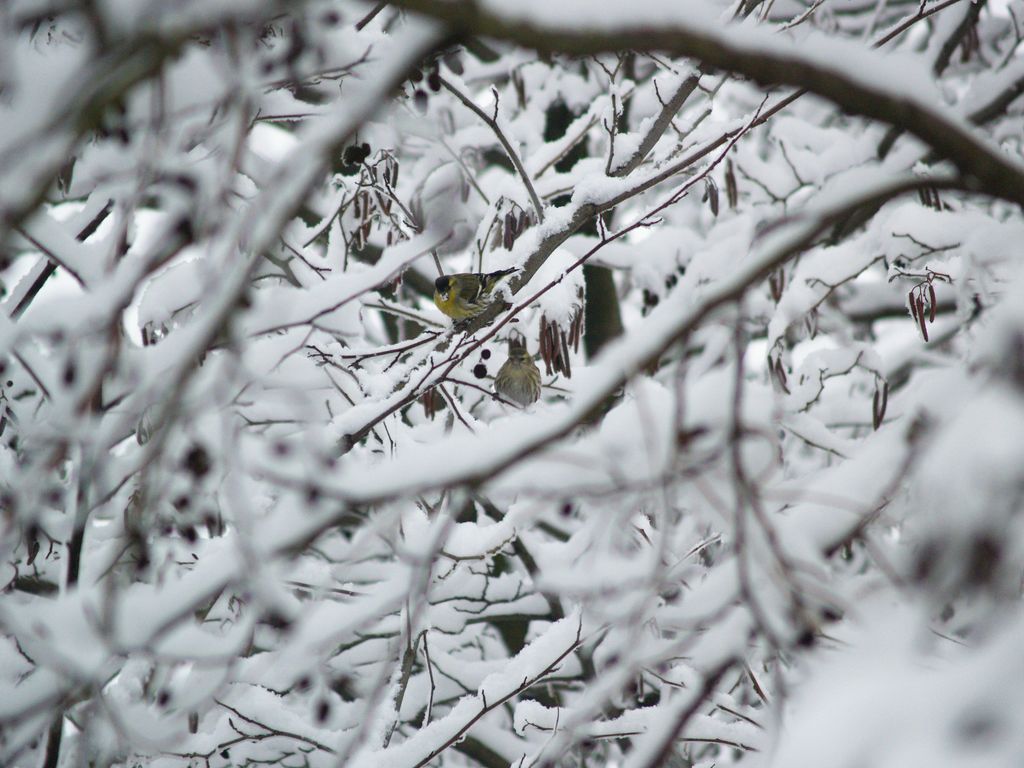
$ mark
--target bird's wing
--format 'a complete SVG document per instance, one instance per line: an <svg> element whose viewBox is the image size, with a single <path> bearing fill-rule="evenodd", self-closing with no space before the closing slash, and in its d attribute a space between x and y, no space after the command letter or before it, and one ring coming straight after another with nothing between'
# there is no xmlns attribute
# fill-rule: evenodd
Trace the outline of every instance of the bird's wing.
<svg viewBox="0 0 1024 768"><path fill-rule="evenodd" d="M477 301L483 292L485 285L485 275L481 274L475 274L477 280L473 281L470 280L460 281L457 291L457 295L466 301L471 303Z"/></svg>

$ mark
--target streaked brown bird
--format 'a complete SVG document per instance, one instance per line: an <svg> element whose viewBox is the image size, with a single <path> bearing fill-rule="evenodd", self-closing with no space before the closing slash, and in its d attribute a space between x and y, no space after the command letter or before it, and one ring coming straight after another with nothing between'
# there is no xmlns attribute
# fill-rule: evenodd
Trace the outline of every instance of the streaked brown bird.
<svg viewBox="0 0 1024 768"><path fill-rule="evenodd" d="M435 281L434 304L446 315L457 321L467 320L483 312L493 299L493 291L502 280L516 271L514 268L487 273L460 273L439 276Z"/></svg>
<svg viewBox="0 0 1024 768"><path fill-rule="evenodd" d="M508 358L498 371L494 380L494 387L498 394L525 407L537 401L541 393L541 376L538 368L528 351L526 341L523 337L515 335L508 338Z"/></svg>

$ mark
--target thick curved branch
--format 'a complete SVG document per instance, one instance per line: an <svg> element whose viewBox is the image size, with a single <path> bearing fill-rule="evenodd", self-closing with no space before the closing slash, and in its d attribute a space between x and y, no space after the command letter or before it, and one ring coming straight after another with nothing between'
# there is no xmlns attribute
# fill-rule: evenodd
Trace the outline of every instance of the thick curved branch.
<svg viewBox="0 0 1024 768"><path fill-rule="evenodd" d="M627 176L637 168L649 154L672 122L674 118L698 85L703 72L698 70L680 83L667 102L664 102L661 110L648 129L636 150L632 153L620 164L613 167L610 175L617 177Z"/></svg>

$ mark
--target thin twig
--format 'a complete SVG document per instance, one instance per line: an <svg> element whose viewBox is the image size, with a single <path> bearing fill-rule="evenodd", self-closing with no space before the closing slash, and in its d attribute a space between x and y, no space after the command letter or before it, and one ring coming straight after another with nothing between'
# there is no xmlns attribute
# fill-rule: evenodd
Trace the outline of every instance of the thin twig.
<svg viewBox="0 0 1024 768"><path fill-rule="evenodd" d="M371 11L355 24L355 28L357 31L361 31L388 5L388 0L381 0Z"/></svg>
<svg viewBox="0 0 1024 768"><path fill-rule="evenodd" d="M517 172L520 176L529 195L539 222L544 222L543 208L534 186L517 153L498 124L496 119L490 116L476 105L469 97L464 94L445 78L441 76L440 81L443 87L453 94L468 108L481 118L492 130L505 150Z"/></svg>

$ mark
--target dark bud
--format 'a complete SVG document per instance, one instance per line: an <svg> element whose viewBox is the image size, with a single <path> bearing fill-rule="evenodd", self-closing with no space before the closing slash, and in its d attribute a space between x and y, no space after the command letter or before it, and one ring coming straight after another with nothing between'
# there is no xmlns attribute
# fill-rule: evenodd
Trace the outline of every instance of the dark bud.
<svg viewBox="0 0 1024 768"><path fill-rule="evenodd" d="M420 89L417 89L414 94L414 103L417 110L422 114L426 113L428 105L428 97L426 92Z"/></svg>
<svg viewBox="0 0 1024 768"><path fill-rule="evenodd" d="M709 202L712 214L717 217L719 210L719 197L718 188L714 181L711 177L705 177L705 189L702 202Z"/></svg>
<svg viewBox="0 0 1024 768"><path fill-rule="evenodd" d="M430 90L434 92L440 91L441 87L441 81L439 73L435 70L427 76L427 84Z"/></svg>
<svg viewBox="0 0 1024 768"><path fill-rule="evenodd" d="M803 648L811 647L815 641L815 633L809 628L805 628L796 639L796 644L800 647L805 647Z"/></svg>
<svg viewBox="0 0 1024 768"><path fill-rule="evenodd" d="M353 688L352 680L346 675L342 675L331 681L331 687L332 691L339 695L345 701L354 701L356 698L356 692Z"/></svg>
<svg viewBox="0 0 1024 768"><path fill-rule="evenodd" d="M278 441L273 444L272 450L275 455L280 457L287 456L290 452L290 446L286 443L282 441Z"/></svg>
<svg viewBox="0 0 1024 768"><path fill-rule="evenodd" d="M330 705L327 699L321 699L317 704L315 716L317 724L323 724L327 719L330 713Z"/></svg>
<svg viewBox="0 0 1024 768"><path fill-rule="evenodd" d="M333 27L338 25L341 21L340 14L333 10L331 10L324 13L321 17L321 23L326 26Z"/></svg>
<svg viewBox="0 0 1024 768"><path fill-rule="evenodd" d="M173 183L192 193L196 192L198 187L197 183L194 178L186 174L178 173L180 174L174 174L169 178Z"/></svg>
<svg viewBox="0 0 1024 768"><path fill-rule="evenodd" d="M184 460L184 465L185 469L198 479L204 477L211 470L211 461L208 452L200 445L196 444L187 453Z"/></svg>
<svg viewBox="0 0 1024 768"><path fill-rule="evenodd" d="M172 501L172 505L178 513L185 511L189 507L191 502L189 497L184 494L178 496Z"/></svg>
<svg viewBox="0 0 1024 768"><path fill-rule="evenodd" d="M306 495L306 500L309 505L314 505L318 503L322 496L321 490L318 486L312 485L307 488Z"/></svg>
<svg viewBox="0 0 1024 768"><path fill-rule="evenodd" d="M41 547L39 540L40 530L37 525L33 524L29 527L26 536L26 545L28 552L27 564L31 566L34 562L38 554Z"/></svg>
<svg viewBox="0 0 1024 768"><path fill-rule="evenodd" d="M158 694L156 700L157 705L161 707L165 707L169 704L170 700L170 693L165 689L161 689Z"/></svg>
<svg viewBox="0 0 1024 768"><path fill-rule="evenodd" d="M68 360L62 372L62 380L65 386L72 386L75 381L77 373L76 365L72 360Z"/></svg>
<svg viewBox="0 0 1024 768"><path fill-rule="evenodd" d="M462 75L464 71L459 53L457 51L444 55L443 59L445 64L457 75Z"/></svg>
<svg viewBox="0 0 1024 768"><path fill-rule="evenodd" d="M936 563L940 555L940 548L936 541L928 541L920 547L915 557L911 574L914 581L919 582L924 582L930 579L934 575Z"/></svg>
<svg viewBox="0 0 1024 768"><path fill-rule="evenodd" d="M281 631L285 631L289 629L291 625L291 621L283 614L275 610L273 610L266 615L265 620L268 625L273 628Z"/></svg>
<svg viewBox="0 0 1024 768"><path fill-rule="evenodd" d="M1002 547L997 537L989 534L981 534L974 540L968 552L966 568L966 576L969 583L976 586L983 586L992 582L996 573L1002 554Z"/></svg>
<svg viewBox="0 0 1024 768"><path fill-rule="evenodd" d="M224 748L226 749L221 750L220 755L222 758L227 759L230 757L230 753L228 748Z"/></svg>
<svg viewBox="0 0 1024 768"><path fill-rule="evenodd" d="M410 75L410 81L414 83L420 83L423 79L423 73L421 69L417 68Z"/></svg>
<svg viewBox="0 0 1024 768"><path fill-rule="evenodd" d="M296 681L295 686L297 691L303 692L308 690L312 687L312 683L311 679L307 676L303 676Z"/></svg>
<svg viewBox="0 0 1024 768"><path fill-rule="evenodd" d="M346 148L343 154L343 160L346 165L357 165L366 160L370 153L370 148L369 143L364 143L357 145L352 145Z"/></svg>
<svg viewBox="0 0 1024 768"><path fill-rule="evenodd" d="M483 349L481 353L481 358L485 360L488 360L491 356L491 351L488 349Z"/></svg>
<svg viewBox="0 0 1024 768"><path fill-rule="evenodd" d="M565 502L561 508L560 513L562 517L570 517L573 513L573 505L569 502Z"/></svg>
<svg viewBox="0 0 1024 768"><path fill-rule="evenodd" d="M191 525L181 528L181 534L188 543L193 544L198 540L198 534L196 528Z"/></svg>
<svg viewBox="0 0 1024 768"><path fill-rule="evenodd" d="M477 378L484 378L487 374L487 367L483 363L479 363L473 367L473 375Z"/></svg>
<svg viewBox="0 0 1024 768"><path fill-rule="evenodd" d="M677 603L681 596L681 590L678 585L670 585L662 592L661 596L666 604L673 604Z"/></svg>
<svg viewBox="0 0 1024 768"><path fill-rule="evenodd" d="M175 224L175 231L182 242L189 243L193 242L196 238L194 229L191 221L187 218L182 218Z"/></svg>
<svg viewBox="0 0 1024 768"><path fill-rule="evenodd" d="M660 702L660 693L655 690L651 690L636 699L639 706L644 708L657 706Z"/></svg>

